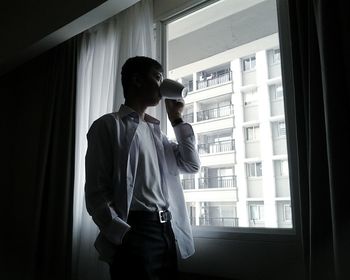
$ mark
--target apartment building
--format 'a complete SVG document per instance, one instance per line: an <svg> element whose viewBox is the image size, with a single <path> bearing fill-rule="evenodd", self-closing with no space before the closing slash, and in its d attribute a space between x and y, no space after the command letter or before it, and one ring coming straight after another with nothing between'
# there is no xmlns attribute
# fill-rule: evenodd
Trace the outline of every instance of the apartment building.
<svg viewBox="0 0 350 280"><path fill-rule="evenodd" d="M199 226L252 227L292 228L292 222L287 153L282 80L278 34L274 33L209 57L169 70L169 77L182 83L189 89L184 114L184 120L192 124L196 136L198 150L202 165L200 172L194 175L182 174L182 183L192 225Z"/></svg>

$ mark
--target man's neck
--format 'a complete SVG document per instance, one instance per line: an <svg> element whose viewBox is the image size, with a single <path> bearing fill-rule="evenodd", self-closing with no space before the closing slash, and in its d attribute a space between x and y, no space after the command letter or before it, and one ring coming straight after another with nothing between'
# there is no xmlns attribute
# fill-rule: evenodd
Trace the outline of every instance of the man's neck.
<svg viewBox="0 0 350 280"><path fill-rule="evenodd" d="M124 104L125 105L137 112L141 119L144 120L145 112L147 108L148 107L144 105L136 102L132 102L131 100L126 100Z"/></svg>

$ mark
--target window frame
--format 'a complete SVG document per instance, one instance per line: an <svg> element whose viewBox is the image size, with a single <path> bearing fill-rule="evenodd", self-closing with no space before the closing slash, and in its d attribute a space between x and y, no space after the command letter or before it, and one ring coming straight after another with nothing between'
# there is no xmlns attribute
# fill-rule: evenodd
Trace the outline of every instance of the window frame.
<svg viewBox="0 0 350 280"><path fill-rule="evenodd" d="M201 238L235 240L237 239L254 241L259 240L266 241L277 240L279 241L300 241L301 237L300 214L300 205L297 199L299 196L299 174L296 147L297 140L296 131L295 106L294 97L294 81L292 71L286 71L287 68L292 69L293 65L291 55L289 51L291 47L288 11L288 2L276 0L277 8L281 66L286 127L288 140L287 142L289 173L291 199L292 211L292 228L260 228L240 227L236 228L220 227L192 227L192 230L194 238ZM165 70L167 69L166 38L166 24L176 20L208 6L219 0L206 0L202 1L198 0L194 5L184 5L169 12L156 20L156 57L162 64ZM164 132L169 124L163 99L157 115L161 122L161 128ZM284 94L288 91L288 95Z"/></svg>
<svg viewBox="0 0 350 280"><path fill-rule="evenodd" d="M272 87L274 91L269 93L273 96L271 96L271 101L273 102L282 101L284 98L283 92L283 88L282 84L278 83L274 83L276 84L271 84L269 87L269 91ZM282 91L282 95L280 96L278 96L277 91L278 93L277 88L281 87L282 88L281 93Z"/></svg>
<svg viewBox="0 0 350 280"><path fill-rule="evenodd" d="M259 178L263 176L262 173L262 161L256 161L252 162L246 162L246 176L248 180L251 179L255 179ZM252 175L250 174L252 169L250 168L252 164L253 166L254 164L254 175ZM259 172L257 171L259 170L257 165L260 164L260 167L261 173L262 174L258 175Z"/></svg>
<svg viewBox="0 0 350 280"><path fill-rule="evenodd" d="M262 203L249 203L249 221L253 221L255 224L255 222L262 223L264 222L264 204ZM253 219L252 216L252 208L255 207L256 207L259 215L259 218L257 219Z"/></svg>
<svg viewBox="0 0 350 280"><path fill-rule="evenodd" d="M283 203L283 222L286 223L290 223L292 220L292 208L290 203ZM287 214L291 217L288 219L286 219L286 208L290 208L289 209L288 211L291 213Z"/></svg>
<svg viewBox="0 0 350 280"><path fill-rule="evenodd" d="M286 125L284 120L281 120L274 122L277 123L277 138L285 138L286 136ZM282 123L284 127L282 129L281 127Z"/></svg>
<svg viewBox="0 0 350 280"><path fill-rule="evenodd" d="M244 126L244 131L245 143L252 143L260 141L260 124L252 124L254 125ZM252 133L253 137L252 139L248 139L248 134L249 136L248 129L252 129ZM258 130L258 135L257 133Z"/></svg>
<svg viewBox="0 0 350 280"><path fill-rule="evenodd" d="M246 57L241 58L241 67L242 73L246 73L256 71L256 55L255 53L248 56L244 56ZM245 65L244 61L249 59L249 69L245 69ZM255 64L254 62L254 66L252 69L252 58L254 58Z"/></svg>

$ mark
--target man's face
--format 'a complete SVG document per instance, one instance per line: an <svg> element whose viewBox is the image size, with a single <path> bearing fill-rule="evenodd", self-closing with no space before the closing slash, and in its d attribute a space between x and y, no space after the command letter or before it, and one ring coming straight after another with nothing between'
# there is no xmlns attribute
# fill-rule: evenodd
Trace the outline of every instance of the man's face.
<svg viewBox="0 0 350 280"><path fill-rule="evenodd" d="M161 99L160 90L160 86L163 80L163 73L153 68L148 72L148 73L142 80L142 85L140 89L140 96L143 101L148 106L156 106L159 102Z"/></svg>

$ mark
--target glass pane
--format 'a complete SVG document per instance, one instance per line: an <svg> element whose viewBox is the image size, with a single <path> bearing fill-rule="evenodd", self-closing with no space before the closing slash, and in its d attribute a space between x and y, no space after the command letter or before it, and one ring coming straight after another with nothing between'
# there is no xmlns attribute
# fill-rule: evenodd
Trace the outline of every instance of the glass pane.
<svg viewBox="0 0 350 280"><path fill-rule="evenodd" d="M287 211L280 203L290 204L288 168L288 160L277 165L277 161L288 158L286 146L286 137L277 137L278 133L285 133L283 96L276 5L275 1L250 0L221 0L177 19L166 23L166 77L182 82L191 91L184 100L190 108L185 111L184 119L192 125L197 141L202 166L200 172L192 177L181 175L185 197L193 226L254 227L287 228L293 227ZM168 138L175 139L174 131L168 121ZM285 175L275 177L278 171ZM245 103L255 105L245 107ZM264 209L268 215L264 217Z"/></svg>

